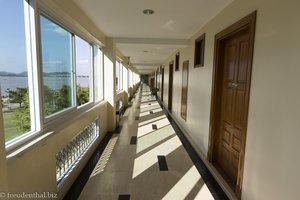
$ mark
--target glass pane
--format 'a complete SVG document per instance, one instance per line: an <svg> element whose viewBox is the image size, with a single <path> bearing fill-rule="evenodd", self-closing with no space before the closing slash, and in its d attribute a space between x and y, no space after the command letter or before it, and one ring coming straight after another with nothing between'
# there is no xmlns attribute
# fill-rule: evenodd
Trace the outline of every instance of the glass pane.
<svg viewBox="0 0 300 200"><path fill-rule="evenodd" d="M90 101L90 94L89 87L90 83L91 65L90 44L80 38L76 36L75 37L75 41L76 61L76 90L77 106L79 106L86 103Z"/></svg>
<svg viewBox="0 0 300 200"><path fill-rule="evenodd" d="M41 15L40 19L41 31L42 57L43 80L44 90L44 94L43 98L44 104L44 113L46 117L47 117L53 114L74 106L74 100L73 95L74 93L72 69L73 69L72 54L72 34L62 28L56 24Z"/></svg>
<svg viewBox="0 0 300 200"><path fill-rule="evenodd" d="M120 70L119 75L119 89L122 90L123 89L122 84L123 86L123 64L120 64L119 66Z"/></svg>
<svg viewBox="0 0 300 200"><path fill-rule="evenodd" d="M11 0L9 1L1 1L0 14L0 27L2 27L0 31L0 42L1 46L0 51L0 82L2 101L2 107L4 123L5 139L7 141L11 140L31 130L28 84L28 75L26 51L24 8L23 1L17 0Z"/></svg>
<svg viewBox="0 0 300 200"><path fill-rule="evenodd" d="M103 66L102 53L101 49L100 49L96 46L94 46L94 75L95 79L94 83L95 95L95 100L98 101L103 99Z"/></svg>
<svg viewBox="0 0 300 200"><path fill-rule="evenodd" d="M119 75L120 63L118 60L116 63L116 89L118 92L119 88L119 83L120 79L119 81Z"/></svg>
<svg viewBox="0 0 300 200"><path fill-rule="evenodd" d="M128 91L128 72L127 68L123 66L123 89L126 91Z"/></svg>

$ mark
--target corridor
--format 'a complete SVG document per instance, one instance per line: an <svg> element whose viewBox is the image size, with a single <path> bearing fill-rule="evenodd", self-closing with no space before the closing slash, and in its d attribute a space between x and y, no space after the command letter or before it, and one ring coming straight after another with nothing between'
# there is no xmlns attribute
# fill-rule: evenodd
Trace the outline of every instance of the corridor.
<svg viewBox="0 0 300 200"><path fill-rule="evenodd" d="M80 195L79 199L86 200L102 199L111 200L117 199L124 200L128 199L135 200L157 200L161 199L168 200L195 199L209 200L214 198L204 182L181 142L159 104L151 93L149 87L145 85L138 90L135 98L132 100L130 108L127 109L122 118L121 123L122 129L120 133L113 134L83 190Z"/></svg>

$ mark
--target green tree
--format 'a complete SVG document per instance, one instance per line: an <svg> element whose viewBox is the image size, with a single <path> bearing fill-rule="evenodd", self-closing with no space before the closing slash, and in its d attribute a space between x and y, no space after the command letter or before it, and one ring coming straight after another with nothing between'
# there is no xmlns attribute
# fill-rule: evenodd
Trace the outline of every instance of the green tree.
<svg viewBox="0 0 300 200"><path fill-rule="evenodd" d="M57 102L56 103L58 110L63 110L61 109L67 108L71 106L71 100L72 98L71 93L72 95L70 86L64 85L62 85L62 86L58 92L56 98Z"/></svg>
<svg viewBox="0 0 300 200"><path fill-rule="evenodd" d="M28 88L16 88L16 90L15 91L11 90L9 92L9 98L11 103L19 103L19 106L21 109L24 98L24 95L28 92Z"/></svg>
<svg viewBox="0 0 300 200"><path fill-rule="evenodd" d="M89 88L84 88L79 85L77 85L76 90L76 95L77 105L79 106L88 102L89 102Z"/></svg>
<svg viewBox="0 0 300 200"><path fill-rule="evenodd" d="M17 129L22 133L30 131L31 127L30 120L30 113L29 100L29 96L28 89L26 88L19 88L22 89L26 89L26 91L23 96L21 101L23 102L23 107L15 111L16 113L13 118L14 123Z"/></svg>
<svg viewBox="0 0 300 200"><path fill-rule="evenodd" d="M52 114L56 111L55 106L55 100L56 102L55 98L56 94L55 96L55 91L49 88L48 86L44 85L44 92L43 90L44 94L43 96L44 100L44 111L46 115L48 115Z"/></svg>

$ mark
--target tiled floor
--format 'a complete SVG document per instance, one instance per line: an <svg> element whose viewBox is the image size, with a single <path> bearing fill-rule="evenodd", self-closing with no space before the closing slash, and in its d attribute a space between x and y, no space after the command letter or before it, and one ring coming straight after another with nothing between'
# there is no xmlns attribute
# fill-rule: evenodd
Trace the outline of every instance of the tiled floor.
<svg viewBox="0 0 300 200"><path fill-rule="evenodd" d="M116 200L120 199L143 200L183 200L198 199L205 200L214 199L207 186L189 156L164 113L159 104L151 94L148 86L144 85L142 91L138 91L131 107L127 109L121 121L122 129L120 134L113 134L96 166L83 190L80 195L79 199L86 200Z"/></svg>

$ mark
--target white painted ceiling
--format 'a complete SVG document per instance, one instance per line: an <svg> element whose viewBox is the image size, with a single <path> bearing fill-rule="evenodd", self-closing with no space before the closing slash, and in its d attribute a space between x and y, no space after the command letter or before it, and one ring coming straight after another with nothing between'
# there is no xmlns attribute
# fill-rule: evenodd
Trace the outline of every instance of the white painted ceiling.
<svg viewBox="0 0 300 200"><path fill-rule="evenodd" d="M154 68L163 63L167 58L171 54L178 49L185 47L188 43L188 39L194 34L211 19L230 3L233 0L73 0L89 17L103 33L109 37L113 38L117 47L126 57L130 57L130 60L134 67L142 74L152 72ZM155 13L152 15L145 15L141 12L145 9L152 9Z"/></svg>

